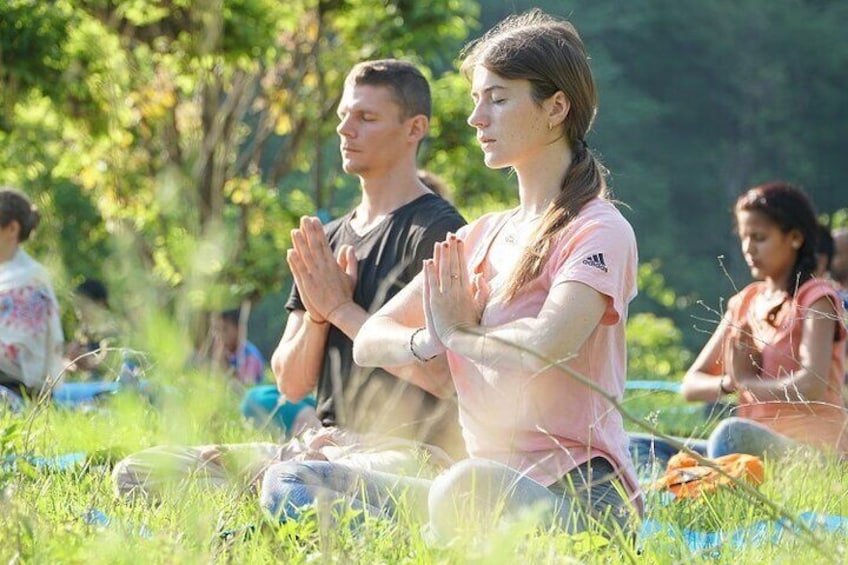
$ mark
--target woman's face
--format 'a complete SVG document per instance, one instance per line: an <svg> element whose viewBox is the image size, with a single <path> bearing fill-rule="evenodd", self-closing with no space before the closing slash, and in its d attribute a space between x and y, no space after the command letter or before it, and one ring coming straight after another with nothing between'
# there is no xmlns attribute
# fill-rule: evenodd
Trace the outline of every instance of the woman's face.
<svg viewBox="0 0 848 565"><path fill-rule="evenodd" d="M530 82L526 80L507 80L480 65L473 70L471 95L474 102L474 108L467 121L477 132L477 139L484 153L484 162L489 167L495 169L511 166L519 169L522 164L531 162L541 149L550 143L559 134L548 129L549 121L544 104L538 105L532 99Z"/></svg>
<svg viewBox="0 0 848 565"><path fill-rule="evenodd" d="M797 258L798 250L803 242L803 238L797 230L784 232L762 212L742 210L736 213L736 217L742 252L754 278L761 280L772 280L785 284Z"/></svg>

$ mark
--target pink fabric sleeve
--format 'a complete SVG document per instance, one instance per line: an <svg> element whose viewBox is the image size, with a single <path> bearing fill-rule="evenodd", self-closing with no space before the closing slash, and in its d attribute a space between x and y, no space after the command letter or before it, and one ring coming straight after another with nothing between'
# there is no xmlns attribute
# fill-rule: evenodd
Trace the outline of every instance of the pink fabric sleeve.
<svg viewBox="0 0 848 565"><path fill-rule="evenodd" d="M809 307L821 298L828 298L835 310L837 319L835 341L840 341L846 337L846 332L844 310L842 302L836 289L830 282L822 279L817 279L807 284L801 286L796 297L796 301L802 313L806 311Z"/></svg>
<svg viewBox="0 0 848 565"><path fill-rule="evenodd" d="M637 257L635 235L627 222L618 215L607 214L602 217L588 221L576 227L575 231L565 235L565 241L558 247L555 259L549 263L552 273L551 287L564 282L573 281L584 283L608 298L608 306L601 320L602 324L613 325L626 315L627 305L636 295L636 280Z"/></svg>

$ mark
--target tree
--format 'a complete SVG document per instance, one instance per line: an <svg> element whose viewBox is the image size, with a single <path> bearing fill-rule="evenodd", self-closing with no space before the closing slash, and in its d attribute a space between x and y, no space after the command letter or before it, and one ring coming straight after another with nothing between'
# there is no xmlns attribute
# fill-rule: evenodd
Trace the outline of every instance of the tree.
<svg viewBox="0 0 848 565"><path fill-rule="evenodd" d="M466 0L397 1L223 0L57 0L49 11L29 0L13 0L0 9L3 26L3 125L0 153L12 164L1 179L28 188L48 208L55 208L56 183L73 183L95 206L121 258L136 257L142 267L134 270L119 261L110 265L118 286L136 277L146 281L133 296L148 312L151 305L177 314L217 308L242 300L252 302L280 285L286 270L283 258L289 231L300 215L336 205L336 191L344 187L327 156L335 138L333 116L346 70L359 59L392 56L412 58L444 69L475 16L476 5ZM68 240L87 240L89 233L64 234ZM66 268L74 275L75 263L66 256ZM13 27L25 29L11 41ZM30 58L30 45L43 46ZM62 222L58 209L52 219Z"/></svg>

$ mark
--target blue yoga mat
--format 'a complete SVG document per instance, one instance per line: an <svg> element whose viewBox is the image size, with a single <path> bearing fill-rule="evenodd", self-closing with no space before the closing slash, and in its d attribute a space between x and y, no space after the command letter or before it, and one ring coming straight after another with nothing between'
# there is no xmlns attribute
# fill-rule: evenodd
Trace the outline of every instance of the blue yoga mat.
<svg viewBox="0 0 848 565"><path fill-rule="evenodd" d="M45 457L29 455L6 455L0 462L0 469L7 471L15 471L18 461L22 460L31 465L40 471L68 471L84 466L88 454L80 452L74 452L51 457Z"/></svg>
<svg viewBox="0 0 848 565"><path fill-rule="evenodd" d="M71 407L93 401L98 397L116 393L121 387L121 383L114 381L95 381L93 382L84 382L62 383L56 386L53 392L52 398L57 405L65 407Z"/></svg>
<svg viewBox="0 0 848 565"><path fill-rule="evenodd" d="M645 519L638 537L640 545L644 545L645 540L658 535L674 538L682 535L686 543L692 551L716 550L723 546L728 546L736 548L760 545L767 543L777 543L792 532L798 533L798 529L790 520L783 519L775 521L759 521L749 527L730 531L701 531L676 528L670 524ZM836 515L826 515L813 512L804 512L798 516L798 520L815 532L837 533L848 536L848 517Z"/></svg>
<svg viewBox="0 0 848 565"><path fill-rule="evenodd" d="M116 528L121 529L132 535L136 535L143 538L149 538L153 537L153 533L147 527L143 526L136 527L128 524L120 522L110 517L103 512L95 508L91 508L83 514L83 519L87 524L98 527L109 528Z"/></svg>
<svg viewBox="0 0 848 565"><path fill-rule="evenodd" d="M629 380L625 382L625 390L643 390L662 391L675 393L679 393L681 388L681 383L676 382L653 380Z"/></svg>

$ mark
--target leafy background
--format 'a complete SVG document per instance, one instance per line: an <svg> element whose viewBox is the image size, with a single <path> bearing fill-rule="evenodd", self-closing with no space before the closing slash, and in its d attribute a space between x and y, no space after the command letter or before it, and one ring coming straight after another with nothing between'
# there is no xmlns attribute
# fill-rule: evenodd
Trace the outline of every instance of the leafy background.
<svg viewBox="0 0 848 565"><path fill-rule="evenodd" d="M749 278L732 232L730 207L744 188L771 179L786 179L804 186L827 221L846 223L846 136L845 73L848 51L841 24L848 15L848 3L824 0L743 1L607 0L578 1L366 0L56 0L9 0L0 7L0 180L27 190L43 210L46 219L30 250L50 263L62 298L85 276L103 277L112 289L116 308L138 329L155 312L178 321L191 344L203 339L207 311L242 304L252 307L250 337L269 355L286 321L283 306L290 279L284 259L290 230L301 214L339 215L356 201L357 181L340 173L334 112L344 74L354 62L368 57L403 57L421 64L433 81L435 116L420 162L449 181L452 198L468 217L516 203L514 181L507 172L486 170L465 119L470 108L467 83L455 70L461 46L506 15L537 6L574 21L586 43L601 94L600 112L588 141L612 171L610 183L639 239L642 293L632 308L631 353L641 356L630 371L646 377L674 378L704 341L726 298ZM647 352L663 358L652 364Z"/></svg>

